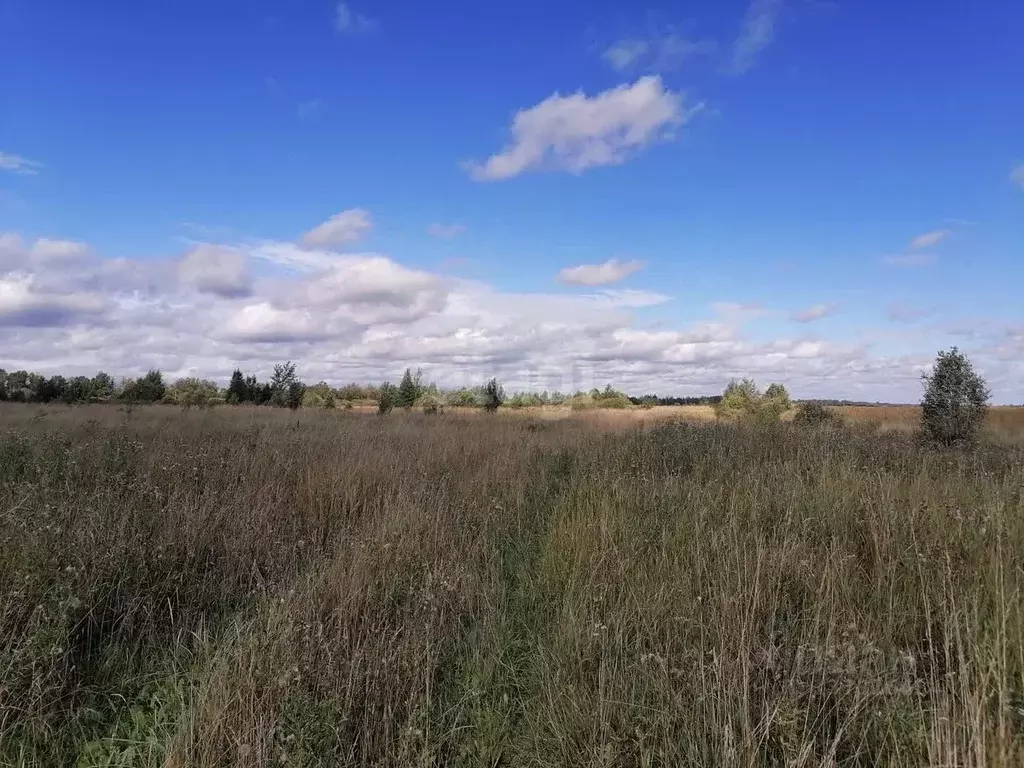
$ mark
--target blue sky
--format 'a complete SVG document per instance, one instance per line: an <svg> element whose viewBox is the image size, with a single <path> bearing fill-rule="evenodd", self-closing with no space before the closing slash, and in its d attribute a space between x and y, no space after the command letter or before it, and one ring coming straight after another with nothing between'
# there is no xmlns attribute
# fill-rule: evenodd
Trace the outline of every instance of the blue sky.
<svg viewBox="0 0 1024 768"><path fill-rule="evenodd" d="M0 367L132 373L156 364L172 375L226 376L237 363L262 372L283 358L297 359L307 378L336 382L394 377L409 363L454 384L497 373L512 385L570 388L611 381L633 391L712 393L737 374L785 381L797 395L909 400L919 396L917 376L937 350L957 343L972 355L1002 401L1024 401L1024 318L1018 292L1024 269L1024 6L1007 0L982 3L761 0L699 4L610 2L424 3L407 0L45 3L9 0L0 9L0 339Z"/></svg>

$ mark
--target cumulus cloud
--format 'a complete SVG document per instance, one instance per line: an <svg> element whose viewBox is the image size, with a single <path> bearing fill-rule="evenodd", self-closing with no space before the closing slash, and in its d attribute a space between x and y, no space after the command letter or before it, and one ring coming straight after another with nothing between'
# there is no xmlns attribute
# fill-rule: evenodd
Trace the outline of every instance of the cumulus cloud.
<svg viewBox="0 0 1024 768"><path fill-rule="evenodd" d="M559 170L577 174L594 167L620 164L651 143L671 137L671 128L684 124L701 106L685 110L682 95L665 89L659 76L646 76L629 85L625 84L589 97L581 91L566 97L556 93L535 106L519 111L514 117L511 129L512 140L505 148L482 163L471 162L466 166L474 179L484 181L508 179L530 170Z"/></svg>
<svg viewBox="0 0 1024 768"><path fill-rule="evenodd" d="M284 309L276 307L269 301L261 301L241 308L228 317L222 331L222 336L230 340L269 343L281 342L310 341L328 338L330 330L326 323L320 322L308 311L297 309Z"/></svg>
<svg viewBox="0 0 1024 768"><path fill-rule="evenodd" d="M32 275L27 276L0 278L0 326L16 326L39 327L62 326L85 316L100 314L106 305L101 297L79 292L61 294L50 292L41 287Z"/></svg>
<svg viewBox="0 0 1024 768"><path fill-rule="evenodd" d="M432 236L440 238L452 238L465 233L467 228L463 225L457 223L451 224L431 223L426 231Z"/></svg>
<svg viewBox="0 0 1024 768"><path fill-rule="evenodd" d="M753 67L762 53L774 40L777 21L783 6L782 0L752 0L743 21L740 33L733 44L731 60L728 70L731 74L743 74Z"/></svg>
<svg viewBox="0 0 1024 768"><path fill-rule="evenodd" d="M811 306L804 310L793 313L792 318L795 321L801 323L810 323L821 319L835 312L836 308L834 304L822 303Z"/></svg>
<svg viewBox="0 0 1024 768"><path fill-rule="evenodd" d="M31 160L15 154L0 151L0 170L22 175L37 175L42 167L41 163Z"/></svg>
<svg viewBox="0 0 1024 768"><path fill-rule="evenodd" d="M1024 164L1021 164L1012 171L1010 175L1010 180L1024 188Z"/></svg>
<svg viewBox="0 0 1024 768"><path fill-rule="evenodd" d="M367 234L372 228L372 221L368 212L360 208L355 208L343 211L333 216L326 221L304 234L302 238L302 244L312 248L327 248L351 243L359 240Z"/></svg>
<svg viewBox="0 0 1024 768"><path fill-rule="evenodd" d="M557 274L557 279L564 284L591 286L606 285L620 281L643 268L643 262L636 260L621 261L616 259L611 259L600 264L586 265L580 265L564 268Z"/></svg>
<svg viewBox="0 0 1024 768"><path fill-rule="evenodd" d="M209 244L200 244L184 255L179 263L178 270L180 279L202 293L207 293L226 298L237 298L249 295L252 287L252 278L248 271L246 256L237 249Z"/></svg>
<svg viewBox="0 0 1024 768"><path fill-rule="evenodd" d="M335 30L342 35L348 35L364 33L376 29L377 21L354 11L348 2L341 0L335 6L334 22Z"/></svg>
<svg viewBox="0 0 1024 768"><path fill-rule="evenodd" d="M883 257L883 263L892 267L912 268L930 266L934 264L937 260L935 255L930 253L916 252L901 254L894 254Z"/></svg>
<svg viewBox="0 0 1024 768"><path fill-rule="evenodd" d="M911 250L916 250L933 247L939 244L951 234L951 230L947 229L940 229L921 234L913 239L910 244Z"/></svg>
<svg viewBox="0 0 1024 768"><path fill-rule="evenodd" d="M587 291L508 292L488 283L449 276L414 267L386 254L309 250L290 243L231 242L196 245L183 255L161 259L110 259L89 251L71 261L29 257L36 243L0 235L0 252L16 252L22 259L14 269L0 272L0 322L5 367L75 375L105 369L116 375L135 375L159 367L169 378L196 374L225 381L236 366L265 378L281 360L295 359L305 380L335 382L392 380L407 366L421 366L443 385L477 384L495 374L510 388L584 389L609 383L635 393L707 394L721 391L728 379L750 375L761 381L782 380L800 397L842 396L886 400L910 399L918 395L917 369L929 362L934 350L894 357L874 354L869 346L834 343L820 338L771 337L759 324L766 311L758 305L734 303L684 308L692 319L672 326L656 308L672 298L655 292L594 287ZM1009 363L994 352L976 360L995 385L1013 380ZM246 267L255 260L272 276L249 279ZM48 255L76 249L51 247L46 240L39 250Z"/></svg>
<svg viewBox="0 0 1024 768"><path fill-rule="evenodd" d="M16 233L0 233L0 270L29 269L35 265L44 264L62 264L69 265L79 261L88 256L91 252L88 246L79 242L61 239L39 238L29 245Z"/></svg>

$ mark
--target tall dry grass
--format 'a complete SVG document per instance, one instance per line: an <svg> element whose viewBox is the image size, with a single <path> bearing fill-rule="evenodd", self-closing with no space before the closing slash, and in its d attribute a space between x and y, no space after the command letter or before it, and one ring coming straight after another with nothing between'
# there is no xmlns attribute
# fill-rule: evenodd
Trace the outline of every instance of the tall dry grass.
<svg viewBox="0 0 1024 768"><path fill-rule="evenodd" d="M0 415L0 763L22 766L651 765L1013 765L1024 763L1024 472L1019 444L989 444L972 453L935 453L900 433L643 424L613 431L590 421L277 412L244 408L186 413L159 407L135 410L4 408Z"/></svg>
<svg viewBox="0 0 1024 768"><path fill-rule="evenodd" d="M911 432L919 429L921 422L921 410L919 406L904 405L902 406L843 406L835 409L847 420L853 423L865 423L884 429L890 429ZM1024 407L1016 406L998 406L989 409L985 424L989 431L999 436L1012 436L1024 433Z"/></svg>

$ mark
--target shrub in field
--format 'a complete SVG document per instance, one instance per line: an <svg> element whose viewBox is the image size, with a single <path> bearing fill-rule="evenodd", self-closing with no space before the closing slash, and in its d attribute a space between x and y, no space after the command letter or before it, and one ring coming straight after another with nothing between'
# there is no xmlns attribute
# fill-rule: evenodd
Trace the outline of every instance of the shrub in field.
<svg viewBox="0 0 1024 768"><path fill-rule="evenodd" d="M379 389L377 401L378 409L378 414L383 415L389 413L395 405L397 397L396 387L389 382L384 382Z"/></svg>
<svg viewBox="0 0 1024 768"><path fill-rule="evenodd" d="M922 428L925 435L932 442L943 445L967 444L975 441L984 422L990 393L983 378L975 372L969 360L955 346L948 351L939 352L932 371L924 375L925 393L922 402Z"/></svg>
<svg viewBox="0 0 1024 768"><path fill-rule="evenodd" d="M321 381L316 385L306 388L302 398L302 406L323 409L334 409L336 404L334 390L325 382Z"/></svg>
<svg viewBox="0 0 1024 768"><path fill-rule="evenodd" d="M166 393L166 387L160 370L151 370L144 376L135 380L127 380L124 384L121 391L121 399L129 403L137 404L158 403L163 399Z"/></svg>
<svg viewBox="0 0 1024 768"><path fill-rule="evenodd" d="M790 396L785 386L780 383L771 383L766 390L763 397L763 405L778 413L780 416L791 408L792 404Z"/></svg>
<svg viewBox="0 0 1024 768"><path fill-rule="evenodd" d="M502 387L496 378L492 378L484 387L482 394L482 404L485 410L489 412L496 412L505 400L505 394Z"/></svg>
<svg viewBox="0 0 1024 768"><path fill-rule="evenodd" d="M822 404L812 402L803 404L799 407L793 421L797 426L806 427L841 426L844 422L840 415Z"/></svg>
<svg viewBox="0 0 1024 768"><path fill-rule="evenodd" d="M417 402L417 406L421 408L424 413L434 415L442 413L444 406L444 402L442 398L433 394L424 394Z"/></svg>
<svg viewBox="0 0 1024 768"><path fill-rule="evenodd" d="M761 395L754 381L749 379L731 381L727 386L720 401L715 407L716 416L720 419L736 421L751 419L756 416Z"/></svg>
<svg viewBox="0 0 1024 768"><path fill-rule="evenodd" d="M178 380L168 389L164 397L165 402L187 408L194 407L208 407L224 402L219 388L215 382L194 377L187 377Z"/></svg>
<svg viewBox="0 0 1024 768"><path fill-rule="evenodd" d="M590 394L596 408L621 409L632 407L632 403L625 394L612 388L611 384L607 384L604 390L593 389Z"/></svg>
<svg viewBox="0 0 1024 768"><path fill-rule="evenodd" d="M785 387L777 383L772 383L763 395L752 379L732 380L725 390L721 398L714 406L716 415L719 419L736 422L745 421L754 421L771 423L778 422L781 417L791 406L791 400Z"/></svg>
<svg viewBox="0 0 1024 768"><path fill-rule="evenodd" d="M604 409L626 409L632 407L632 402L624 394L618 393L613 397L603 397L595 401L596 408Z"/></svg>
<svg viewBox="0 0 1024 768"><path fill-rule="evenodd" d="M517 392L506 400L504 403L505 408L515 409L544 406L544 402L537 394L526 392Z"/></svg>

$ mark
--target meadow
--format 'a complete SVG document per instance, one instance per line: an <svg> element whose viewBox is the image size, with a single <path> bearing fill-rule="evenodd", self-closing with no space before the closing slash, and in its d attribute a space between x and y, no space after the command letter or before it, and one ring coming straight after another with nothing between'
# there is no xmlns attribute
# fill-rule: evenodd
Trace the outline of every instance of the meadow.
<svg viewBox="0 0 1024 768"><path fill-rule="evenodd" d="M1024 428L1016 412L992 417L989 438L971 450L928 449L902 420L833 428L725 425L691 412L428 414L231 408L0 405L0 766L768 766L1007 766L1024 764Z"/></svg>

